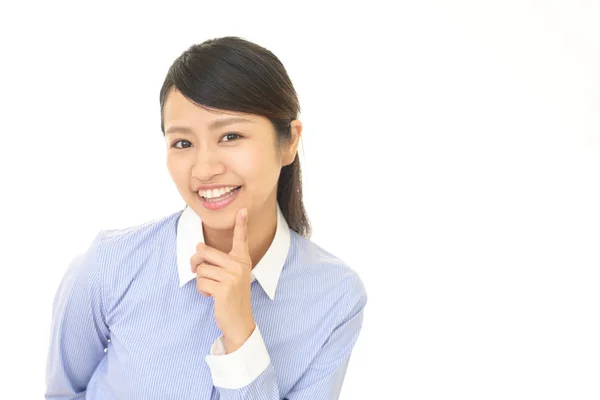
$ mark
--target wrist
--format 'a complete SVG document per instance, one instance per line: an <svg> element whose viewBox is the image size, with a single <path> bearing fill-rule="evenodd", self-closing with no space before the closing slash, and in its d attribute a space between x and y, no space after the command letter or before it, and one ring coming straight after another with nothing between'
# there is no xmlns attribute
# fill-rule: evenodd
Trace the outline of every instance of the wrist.
<svg viewBox="0 0 600 400"><path fill-rule="evenodd" d="M247 341L254 331L256 327L255 321L251 321L253 322L244 329L237 330L235 334L223 334L223 342L225 349L227 355L237 350Z"/></svg>

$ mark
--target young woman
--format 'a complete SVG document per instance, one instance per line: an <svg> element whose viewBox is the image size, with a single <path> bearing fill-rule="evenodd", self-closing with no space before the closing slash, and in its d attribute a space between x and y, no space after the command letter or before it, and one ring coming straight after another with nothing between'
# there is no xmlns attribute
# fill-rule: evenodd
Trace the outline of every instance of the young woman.
<svg viewBox="0 0 600 400"><path fill-rule="evenodd" d="M223 37L194 45L177 58L169 70L160 93L161 127L167 146L167 167L176 186L187 205L183 210L133 228L100 231L84 255L75 259L68 269L54 299L47 373L46 399L178 399L251 399L326 400L338 398L353 346L359 336L367 294L358 274L336 257L309 240L310 226L302 201L301 172L297 149L302 130L297 95L282 63L271 52L251 42L235 37Z"/></svg>

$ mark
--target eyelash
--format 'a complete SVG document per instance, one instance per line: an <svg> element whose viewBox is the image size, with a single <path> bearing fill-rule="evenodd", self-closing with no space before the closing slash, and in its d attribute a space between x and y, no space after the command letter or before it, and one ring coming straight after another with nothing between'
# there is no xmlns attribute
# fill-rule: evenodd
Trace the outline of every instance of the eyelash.
<svg viewBox="0 0 600 400"><path fill-rule="evenodd" d="M184 149L176 146L177 143L184 142L190 142L187 140L178 140L174 142L173 142L171 146L173 148L180 149ZM242 137L240 134L231 132L224 135L223 135L222 139L228 136L233 135L238 137L234 140L238 139ZM225 142L230 142L233 140L228 140Z"/></svg>

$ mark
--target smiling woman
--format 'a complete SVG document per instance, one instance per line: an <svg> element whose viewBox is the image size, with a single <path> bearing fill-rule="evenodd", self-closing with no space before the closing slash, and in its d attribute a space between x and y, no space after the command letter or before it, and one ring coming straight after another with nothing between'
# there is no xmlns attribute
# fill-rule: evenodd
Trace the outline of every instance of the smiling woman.
<svg viewBox="0 0 600 400"><path fill-rule="evenodd" d="M286 199L288 204L279 203L289 223L297 233L308 234L309 228L302 201L299 159L297 155L297 147L302 128L300 120L292 120L282 123L286 128L279 132L275 131L274 124L266 117L254 114L232 117L232 115L242 113L218 109L212 109L189 100L174 84L166 93L161 101L167 148L167 165L172 178L185 201L202 219L207 240L212 240L214 231L232 230L236 210L241 206L247 207L252 219L249 229L254 232L258 229L275 230L276 205L280 199ZM241 187L228 202L210 202L198 191L209 191L216 195L217 189ZM277 184L283 168L293 168L296 176L293 180L294 186ZM213 243L223 250L232 245L230 239L228 243ZM279 185L283 189L278 200L276 191ZM252 236L265 237L264 232Z"/></svg>
<svg viewBox="0 0 600 400"><path fill-rule="evenodd" d="M313 400L338 399L350 355L360 333L367 297L363 282L352 268L310 240L310 224L303 205L301 172L297 149L302 133L297 95L283 65L273 53L254 43L235 37L222 37L191 46L171 65L160 91L161 129L165 139L168 171L187 207L163 218L135 227L100 232L84 255L72 262L56 293L47 374L46 399L216 399L268 399Z"/></svg>

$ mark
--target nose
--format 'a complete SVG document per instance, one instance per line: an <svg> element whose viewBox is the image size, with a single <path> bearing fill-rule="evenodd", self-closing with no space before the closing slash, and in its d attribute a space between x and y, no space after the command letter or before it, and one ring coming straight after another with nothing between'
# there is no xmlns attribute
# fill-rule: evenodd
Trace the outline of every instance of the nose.
<svg viewBox="0 0 600 400"><path fill-rule="evenodd" d="M225 167L220 158L217 151L203 146L204 147L198 150L195 163L192 169L192 175L200 181L210 181L215 176L221 174L225 171Z"/></svg>

